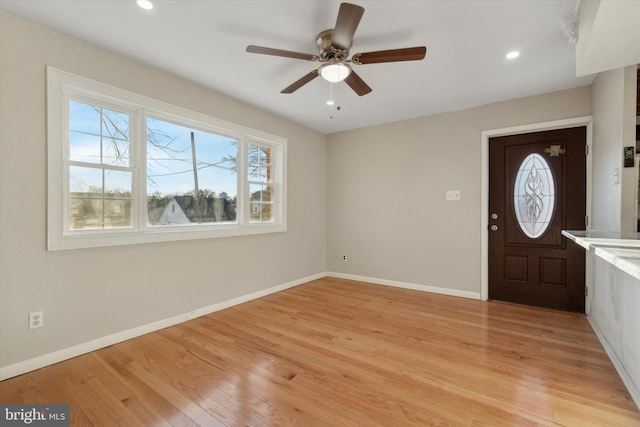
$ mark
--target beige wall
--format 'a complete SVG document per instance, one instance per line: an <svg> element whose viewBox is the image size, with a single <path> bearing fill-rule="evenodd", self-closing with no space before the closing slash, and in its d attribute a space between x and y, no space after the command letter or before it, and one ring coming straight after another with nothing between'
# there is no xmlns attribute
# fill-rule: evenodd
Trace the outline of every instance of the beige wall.
<svg viewBox="0 0 640 427"><path fill-rule="evenodd" d="M623 130L622 147L635 147L636 143L635 135L636 115L637 79L637 65L624 68L624 82L623 117ZM623 168L621 196L621 231L628 232L638 231L637 228L636 202L638 193L638 177L637 170L638 166L636 163L635 168ZM623 165L623 156L621 147L620 152L620 161Z"/></svg>
<svg viewBox="0 0 640 427"><path fill-rule="evenodd" d="M0 11L0 366L5 366L98 338L320 273L326 269L326 137L320 134L176 77ZM288 232L255 236L52 252L46 252L46 160L45 69L47 65L232 122L288 138ZM28 312L44 310L45 327L28 331Z"/></svg>
<svg viewBox="0 0 640 427"><path fill-rule="evenodd" d="M635 126L636 66L632 66L600 73L592 85L594 134L593 139L593 209L592 228L598 230L621 231L635 231L636 224L634 203L636 199L637 184L635 170L623 167L623 146L635 146ZM614 172L617 168L620 178L620 184L614 184Z"/></svg>
<svg viewBox="0 0 640 427"><path fill-rule="evenodd" d="M493 104L471 109L330 135L328 146L328 271L420 286L440 288L448 293L469 292L479 295L481 284L481 233L486 224L481 223L481 131L591 115L591 90L589 86L570 90ZM461 201L445 201L446 190L461 190ZM348 261L341 261L339 256L346 253Z"/></svg>

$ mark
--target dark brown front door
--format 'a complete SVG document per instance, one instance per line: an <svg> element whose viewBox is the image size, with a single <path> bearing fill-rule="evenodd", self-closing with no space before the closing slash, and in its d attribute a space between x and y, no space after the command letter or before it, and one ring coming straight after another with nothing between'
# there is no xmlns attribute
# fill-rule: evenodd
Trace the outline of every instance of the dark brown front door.
<svg viewBox="0 0 640 427"><path fill-rule="evenodd" d="M586 181L586 128L580 127L492 138L489 142L489 298L517 303L581 312L585 309L584 250L569 242L561 234L562 229L585 229Z"/></svg>

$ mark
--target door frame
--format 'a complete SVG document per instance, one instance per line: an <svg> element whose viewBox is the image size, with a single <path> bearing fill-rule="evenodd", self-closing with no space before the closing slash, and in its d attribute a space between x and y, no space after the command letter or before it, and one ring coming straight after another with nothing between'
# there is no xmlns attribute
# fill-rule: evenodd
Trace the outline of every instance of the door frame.
<svg viewBox="0 0 640 427"><path fill-rule="evenodd" d="M489 287L488 248L489 231L488 233L489 215L488 211L489 205L489 139L495 137L530 133L542 131L586 126L586 144L588 148L588 154L586 160L586 214L590 220L586 229L590 229L591 223L592 177L592 155L593 151L592 142L592 116L583 116L574 118L528 124L504 128L481 131L481 258L481 289L480 296L483 301L488 300ZM585 285L590 289L589 260L587 256L585 268ZM589 314L589 298L585 295L585 312Z"/></svg>

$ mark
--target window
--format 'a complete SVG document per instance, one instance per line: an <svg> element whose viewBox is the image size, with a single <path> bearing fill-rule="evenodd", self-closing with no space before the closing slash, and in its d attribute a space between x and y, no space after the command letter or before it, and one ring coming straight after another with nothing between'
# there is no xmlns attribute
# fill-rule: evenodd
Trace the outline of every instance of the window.
<svg viewBox="0 0 640 427"><path fill-rule="evenodd" d="M238 156L238 139L184 126L154 117L146 117L146 181L148 224L153 227L183 224L232 223L237 220L236 205L238 190L237 160ZM170 215L167 207L171 206Z"/></svg>
<svg viewBox="0 0 640 427"><path fill-rule="evenodd" d="M70 230L132 227L131 217L133 172L129 154L130 142L129 133L130 113L114 110L98 105L93 105L73 100L69 100L68 160L69 222L68 226Z"/></svg>
<svg viewBox="0 0 640 427"><path fill-rule="evenodd" d="M48 67L48 249L52 250L265 233L286 231L286 194L285 175L286 139L230 123L53 69Z"/></svg>
<svg viewBox="0 0 640 427"><path fill-rule="evenodd" d="M539 238L547 231L553 216L555 204L555 184L550 166L541 155L534 153L527 156L521 164L516 175L514 189L514 207L518 223L524 234L533 239Z"/></svg>
<svg viewBox="0 0 640 427"><path fill-rule="evenodd" d="M251 214L249 219L253 222L272 221L272 208L273 202L272 198L271 159L271 149L263 146L250 144L248 150L248 174L247 178L250 186Z"/></svg>

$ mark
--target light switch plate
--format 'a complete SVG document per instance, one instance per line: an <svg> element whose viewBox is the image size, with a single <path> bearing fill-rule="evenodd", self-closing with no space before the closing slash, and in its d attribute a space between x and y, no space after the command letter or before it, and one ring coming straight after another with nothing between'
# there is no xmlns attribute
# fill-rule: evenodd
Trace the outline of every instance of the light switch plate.
<svg viewBox="0 0 640 427"><path fill-rule="evenodd" d="M461 192L458 190L448 190L450 191L446 191L446 200L449 201L457 201L461 199Z"/></svg>

